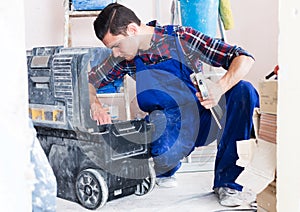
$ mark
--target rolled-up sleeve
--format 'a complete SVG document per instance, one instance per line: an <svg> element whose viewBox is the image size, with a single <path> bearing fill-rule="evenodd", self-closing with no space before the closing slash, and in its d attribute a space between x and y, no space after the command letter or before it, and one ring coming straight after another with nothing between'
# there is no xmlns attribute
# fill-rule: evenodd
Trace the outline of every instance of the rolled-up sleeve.
<svg viewBox="0 0 300 212"><path fill-rule="evenodd" d="M187 27L182 30L181 35L181 42L184 43L184 49L188 57L195 63L199 60L213 66L218 67L222 67L227 70L234 58L238 56L243 55L250 57L254 59L254 57L249 53L242 48L234 45L230 45L224 42L220 39L212 38L200 32L195 30L192 28Z"/></svg>
<svg viewBox="0 0 300 212"><path fill-rule="evenodd" d="M99 64L91 69L88 74L89 83L90 83L96 88L100 88L116 80L121 78L126 74L132 75L132 73L134 69L133 65L133 61L128 62L119 58L115 58L111 56L101 64Z"/></svg>

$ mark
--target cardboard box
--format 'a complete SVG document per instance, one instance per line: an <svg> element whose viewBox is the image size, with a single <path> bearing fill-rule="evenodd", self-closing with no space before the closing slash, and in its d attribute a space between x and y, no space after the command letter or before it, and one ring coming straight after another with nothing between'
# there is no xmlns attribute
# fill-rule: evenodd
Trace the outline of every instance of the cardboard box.
<svg viewBox="0 0 300 212"><path fill-rule="evenodd" d="M236 180L236 183L240 184L250 189L257 194L262 192L270 183L274 181L276 172L277 154L277 148L276 144L262 140L258 138L256 139L251 139L247 140L237 141L237 150L239 158L236 162L236 165L243 167L245 167L244 171L240 174Z"/></svg>
<svg viewBox="0 0 300 212"><path fill-rule="evenodd" d="M102 104L104 108L107 108L112 120L128 120L139 119L143 118L148 114L140 110L138 105L136 91L136 84L135 80L131 77L127 75L125 75L124 80L124 88L122 93L107 93L97 94L97 96Z"/></svg>
<svg viewBox="0 0 300 212"><path fill-rule="evenodd" d="M99 99L103 107L106 108L110 115L112 120L127 120L126 113L125 104L124 93L114 93L110 94L97 94L97 96Z"/></svg>
<svg viewBox="0 0 300 212"><path fill-rule="evenodd" d="M276 181L274 181L268 185L262 192L257 195L258 212L276 212L276 205L277 201L276 196Z"/></svg>
<svg viewBox="0 0 300 212"><path fill-rule="evenodd" d="M144 112L139 108L137 100L136 87L136 81L131 77L129 75L125 75L124 80L124 88L125 98L128 103L129 110L130 114L130 119L138 119L143 118L148 114Z"/></svg>
<svg viewBox="0 0 300 212"><path fill-rule="evenodd" d="M260 104L260 111L263 113L277 114L277 100L278 94L277 96L278 90L278 84L277 80L265 80L259 82L259 86Z"/></svg>

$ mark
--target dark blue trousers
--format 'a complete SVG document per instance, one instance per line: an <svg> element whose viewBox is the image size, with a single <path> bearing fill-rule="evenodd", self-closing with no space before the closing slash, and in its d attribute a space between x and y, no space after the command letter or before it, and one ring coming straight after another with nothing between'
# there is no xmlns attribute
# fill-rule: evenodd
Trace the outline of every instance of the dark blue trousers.
<svg viewBox="0 0 300 212"><path fill-rule="evenodd" d="M158 177L165 176L172 176L180 167L180 160L190 154L195 147L207 145L217 139L218 147L215 163L215 170L214 187L228 187L241 190L242 186L236 183L235 180L244 169L236 165L238 157L237 152L236 143L241 140L249 139L253 128L253 124L252 119L254 108L259 106L259 98L256 90L249 82L241 81L226 93L224 97L219 103L223 111L223 115L220 121L222 126L222 130L219 129L210 112L198 104L198 113L200 119L194 118L197 114L190 106L174 108L166 110L158 110L150 113L150 120L154 123L156 130L153 143L151 145L151 152L155 162L155 167ZM197 128L197 125L199 130L196 137L192 132L185 128ZM196 122L199 121L199 126Z"/></svg>

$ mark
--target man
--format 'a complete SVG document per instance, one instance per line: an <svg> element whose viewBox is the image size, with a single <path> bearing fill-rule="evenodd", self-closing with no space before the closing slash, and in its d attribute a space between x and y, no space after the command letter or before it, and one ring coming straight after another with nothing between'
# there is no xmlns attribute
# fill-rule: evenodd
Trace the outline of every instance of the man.
<svg viewBox="0 0 300 212"><path fill-rule="evenodd" d="M181 165L180 160L190 154L195 147L205 145L217 138L218 144L218 149L215 166L215 176L213 188L219 199L221 204L227 206L237 206L242 203L238 196L243 187L234 181L244 169L236 165L237 156L236 141L249 139L251 134L253 109L258 106L258 95L251 83L240 80L248 73L254 61L253 57L242 48L229 45L219 40L211 38L189 27L175 26L156 26L156 22L152 22L146 25L141 22L134 12L120 4L114 3L107 6L98 16L94 23L94 28L96 35L107 47L112 49L112 55L103 64L99 64L90 71L89 76L90 99L92 118L102 124L112 122L96 97L96 89L122 77L126 74L135 75L137 84L137 97L140 109L149 113L149 120L155 124L154 138L151 144L151 152L154 162L158 185L168 187L176 186L174 175ZM202 71L202 62L218 67L222 66L228 72L217 82L207 81L209 97L204 99L190 80L190 75L195 71ZM219 103L223 114L220 120L222 127L221 131L212 117L211 109Z"/></svg>

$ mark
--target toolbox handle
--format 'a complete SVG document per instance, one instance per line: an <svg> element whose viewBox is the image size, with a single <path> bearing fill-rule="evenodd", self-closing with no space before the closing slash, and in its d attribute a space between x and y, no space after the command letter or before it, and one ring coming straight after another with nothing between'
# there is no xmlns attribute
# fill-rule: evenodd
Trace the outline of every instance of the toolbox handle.
<svg viewBox="0 0 300 212"><path fill-rule="evenodd" d="M127 135L136 134L134 133L140 132L140 131L142 127L142 125L140 125L138 131L137 129L136 131L134 126L126 128L118 129L116 128L117 131L121 133L118 134L114 131L112 132L115 137L119 137ZM128 132L126 132L123 131L127 131ZM123 133L121 132L125 132L124 133ZM135 131L132 131L133 130Z"/></svg>

